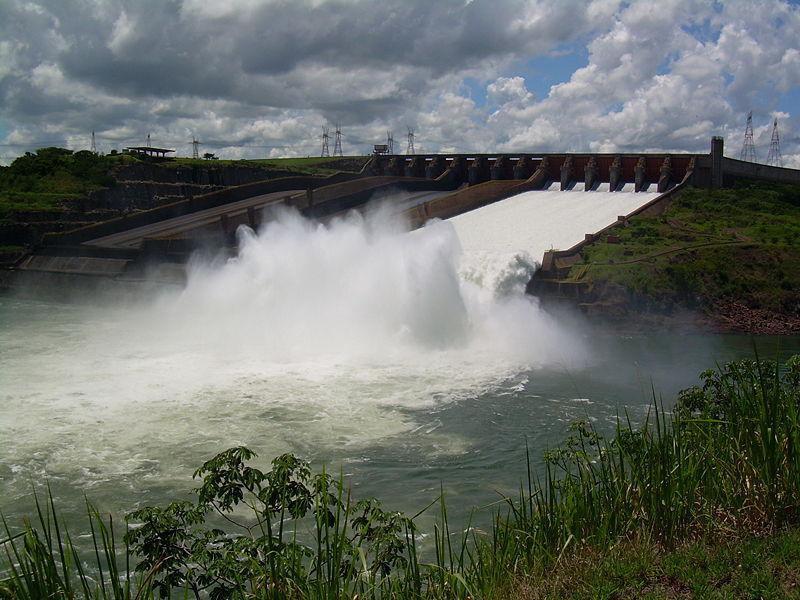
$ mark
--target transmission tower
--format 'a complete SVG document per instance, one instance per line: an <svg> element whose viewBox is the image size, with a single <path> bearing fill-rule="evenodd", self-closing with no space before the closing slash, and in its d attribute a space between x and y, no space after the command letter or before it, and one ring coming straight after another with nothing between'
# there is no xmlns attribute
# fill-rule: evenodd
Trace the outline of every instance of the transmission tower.
<svg viewBox="0 0 800 600"><path fill-rule="evenodd" d="M752 110L748 114L745 134L743 146L740 155L740 160L752 162L756 162L756 156L753 136L752 117Z"/></svg>
<svg viewBox="0 0 800 600"><path fill-rule="evenodd" d="M341 130L339 125L337 122L335 132L335 144L333 154L333 156L339 156L339 157L343 156L341 140L342 136Z"/></svg>
<svg viewBox="0 0 800 600"><path fill-rule="evenodd" d="M96 142L95 137L95 133L96 132L92 131L91 136L91 151L93 154L97 154Z"/></svg>
<svg viewBox="0 0 800 600"><path fill-rule="evenodd" d="M773 127L769 153L766 161L768 165L782 167L783 165L782 157L780 147L780 138L778 128L777 118L774 118Z"/></svg>
<svg viewBox="0 0 800 600"><path fill-rule="evenodd" d="M329 146L329 127L323 126L322 142L322 146L321 157L330 157Z"/></svg>
<svg viewBox="0 0 800 600"><path fill-rule="evenodd" d="M387 131L387 152L390 156L394 154L394 141L392 132Z"/></svg>
<svg viewBox="0 0 800 600"><path fill-rule="evenodd" d="M151 137L149 132L147 135L146 141L146 145L147 147L151 147Z"/></svg>
<svg viewBox="0 0 800 600"><path fill-rule="evenodd" d="M406 155L415 155L414 140L414 136L415 136L413 128L408 128L407 140L407 146Z"/></svg>
<svg viewBox="0 0 800 600"><path fill-rule="evenodd" d="M199 153L199 145L201 144L193 135L192 144L193 151L192 158L194 159L198 159L200 158Z"/></svg>

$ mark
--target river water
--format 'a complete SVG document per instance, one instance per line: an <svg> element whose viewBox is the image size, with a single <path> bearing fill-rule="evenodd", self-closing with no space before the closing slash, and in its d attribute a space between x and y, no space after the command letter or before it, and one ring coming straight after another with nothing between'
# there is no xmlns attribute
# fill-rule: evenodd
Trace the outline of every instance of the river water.
<svg viewBox="0 0 800 600"><path fill-rule="evenodd" d="M102 510L120 514L140 506L189 496L193 470L219 450L245 444L260 453L260 467L279 454L290 451L344 474L358 497L378 496L391 508L415 513L445 489L453 518L464 520L470 508L494 502L499 494L514 493L524 473L526 440L534 458L563 439L570 421L589 418L603 430L626 410L636 420L643 418L657 393L669 405L678 390L696 382L697 372L732 358L752 356L754 342L767 357L800 351L800 340L695 334L625 334L599 330L575 317L549 315L521 291L543 249L568 246L650 198L646 194L533 192L409 234L384 211L373 211L367 220L355 216L322 227L290 213L279 214L259 235L244 230L236 260L192 264L187 288L129 302L96 298L62 304L6 295L0 299L0 511L13 523L32 510L31 490L48 482L67 521L79 519L85 494Z"/></svg>

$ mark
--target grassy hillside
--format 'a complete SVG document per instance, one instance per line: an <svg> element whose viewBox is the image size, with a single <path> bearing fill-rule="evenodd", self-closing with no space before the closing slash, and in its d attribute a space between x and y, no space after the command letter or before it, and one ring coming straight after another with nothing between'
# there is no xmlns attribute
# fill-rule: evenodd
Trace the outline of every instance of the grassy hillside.
<svg viewBox="0 0 800 600"><path fill-rule="evenodd" d="M788 529L766 536L724 536L690 541L672 549L644 543L625 543L606 553L583 551L563 561L558 570L536 569L517 578L504 595L517 600L536 600L555 599L594 600L600 598L645 598L651 600L672 600L678 598L734 599L767 598L800 598L800 530Z"/></svg>
<svg viewBox="0 0 800 600"><path fill-rule="evenodd" d="M202 159L176 158L170 164L206 167L225 166L259 167L269 169L293 171L299 174L322 175L328 175L342 170L349 171L360 170L369 158L365 156L353 156L351 157L314 157L228 160L215 160L211 161Z"/></svg>
<svg viewBox="0 0 800 600"><path fill-rule="evenodd" d="M771 315L790 320L800 319L800 186L751 184L732 189L708 190L693 188L682 191L662 215L655 217L635 217L626 225L611 232L614 237L606 236L583 249L581 262L573 266L568 276L570 280L583 282L597 303L621 314L642 310L666 313L688 309L727 321L769 319Z"/></svg>
<svg viewBox="0 0 800 600"><path fill-rule="evenodd" d="M100 156L87 151L74 152L61 148L43 148L33 153L28 153L18 158L9 167L0 167L0 220L17 211L58 210L65 200L71 200L82 197L92 190L113 185L114 180L110 175L111 168L122 162L136 160L122 155L114 156Z"/></svg>

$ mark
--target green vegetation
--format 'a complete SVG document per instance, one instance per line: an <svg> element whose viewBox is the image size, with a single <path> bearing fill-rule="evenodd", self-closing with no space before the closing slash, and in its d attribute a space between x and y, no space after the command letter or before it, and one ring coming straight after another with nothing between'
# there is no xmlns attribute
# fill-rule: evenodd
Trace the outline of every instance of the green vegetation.
<svg viewBox="0 0 800 600"><path fill-rule="evenodd" d="M736 301L755 309L800 315L800 187L787 185L749 184L733 189L709 190L690 188L680 192L662 216L653 217L636 216L626 226L616 228L609 233L619 239L602 238L584 249L581 262L572 267L568 279L587 283L591 289L600 290L607 283L616 284L656 307L668 310L674 306L704 309L712 313L720 303Z"/></svg>
<svg viewBox="0 0 800 600"><path fill-rule="evenodd" d="M703 385L683 391L671 415L657 408L641 427L622 417L612 438L604 438L587 423L576 423L567 442L546 454L543 472L537 476L528 462L528 475L516 498L507 498L486 532L473 527L451 531L443 495L428 508L439 513L429 549L419 550L415 518L386 510L375 500L353 501L341 478L312 472L308 464L288 454L274 460L268 473L249 465L254 453L244 448L229 449L204 464L194 475L200 479L196 502L177 501L165 507L147 507L129 514L124 553L117 553L115 525L89 508L93 571L81 559L50 500L44 508L37 503L38 523L14 535L6 523L6 578L0 585L0 598L148 598L162 596L228 598L554 598L703 597L798 598L800 487L800 355L782 364L743 360L702 374Z"/></svg>
<svg viewBox="0 0 800 600"><path fill-rule="evenodd" d="M34 153L28 153L18 158L8 167L0 166L0 220L8 219L13 213L61 210L65 201L74 201L84 197L91 191L115 185L113 171L116 166L143 162L138 158L127 154L99 155L86 151L75 152L61 148L41 148ZM196 166L206 168L217 168L223 166L237 166L289 172L300 175L328 175L341 170L358 170L365 164L367 157L316 157L310 158L265 159L253 160L198 160L186 158L178 158L158 163L162 167L166 169L178 166Z"/></svg>
<svg viewBox="0 0 800 600"><path fill-rule="evenodd" d="M52 147L39 149L34 153L28 153L18 158L9 167L0 167L0 220L17 211L59 210L63 201L76 199L85 196L89 191L113 185L114 181L109 172L113 166L131 158L120 155L104 157L87 151L73 152L65 149Z"/></svg>
<svg viewBox="0 0 800 600"><path fill-rule="evenodd" d="M153 161L129 154L98 155L87 151L74 152L61 148L49 147L19 157L8 167L0 167L0 243L33 246L48 232L63 231L65 221L73 226L89 224L113 217L108 211L126 205L125 198L115 194L115 204L109 206L104 196L89 197L91 192L116 185L117 181L131 179L121 191L133 198L152 193L146 189L138 192L136 182L142 179L171 183L177 180L191 182L206 181L199 172L187 172L186 166L213 171L233 167L253 170L242 180L299 175L328 175L341 171L359 171L369 157L342 157L247 160L198 160L182 158ZM219 173L207 177L210 182L237 182L239 178ZM120 170L125 165L146 165L154 168ZM174 176L177 169L184 171L180 177Z"/></svg>
<svg viewBox="0 0 800 600"><path fill-rule="evenodd" d="M697 540L669 549L660 548L650 544L623 544L606 552L582 551L561 561L557 569L539 569L518 577L507 589L507 597L519 600L559 599L566 598L585 600L604 598L674 599L679 598L729 599L736 598L800 598L800 530L791 529L778 531L766 536L731 537Z"/></svg>
<svg viewBox="0 0 800 600"><path fill-rule="evenodd" d="M236 166L274 170L288 171L301 175L329 175L342 170L359 170L367 161L369 157L356 156L352 157L314 157L292 158L260 159L216 160L211 161L202 159L176 158L168 163L172 165L197 166L208 168L216 166Z"/></svg>

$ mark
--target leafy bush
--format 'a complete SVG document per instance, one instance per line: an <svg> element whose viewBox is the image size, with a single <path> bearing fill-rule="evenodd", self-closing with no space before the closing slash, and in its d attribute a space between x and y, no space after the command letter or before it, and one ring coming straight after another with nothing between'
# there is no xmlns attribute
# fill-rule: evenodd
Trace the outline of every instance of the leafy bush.
<svg viewBox="0 0 800 600"><path fill-rule="evenodd" d="M39 149L34 153L29 152L14 160L10 166L0 169L0 191L15 192L59 193L81 193L101 187L108 187L115 183L109 172L112 166L111 159L86 151L73 152L67 149L51 147Z"/></svg>
<svg viewBox="0 0 800 600"><path fill-rule="evenodd" d="M272 460L272 469L267 474L245 463L256 455L246 447L228 449L204 464L194 475L202 478L197 504L174 502L164 508L149 507L132 513L126 539L134 552L143 558L135 569L142 574L153 573L152 584L164 597L174 588L188 588L197 596L207 591L212 599L246 597L245 591L269 591L269 596L286 597L310 591L336 597L344 591L357 593L361 587L380 588L393 571L406 569L414 559L413 546L414 527L411 520L399 514L384 511L375 499L352 503L342 484L325 473L313 474L308 463L288 454ZM209 524L208 515L217 515L228 525L227 531ZM309 519L310 539L301 542L299 526ZM239 506L248 509L249 517L240 517L236 513Z"/></svg>

